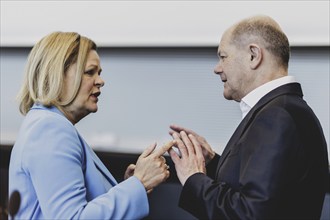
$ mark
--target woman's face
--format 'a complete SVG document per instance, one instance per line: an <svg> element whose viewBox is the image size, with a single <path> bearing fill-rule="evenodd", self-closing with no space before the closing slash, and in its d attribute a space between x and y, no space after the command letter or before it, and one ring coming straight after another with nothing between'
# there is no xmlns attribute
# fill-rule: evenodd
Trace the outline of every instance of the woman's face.
<svg viewBox="0 0 330 220"><path fill-rule="evenodd" d="M98 97L101 93L100 87L104 86L104 82L100 75L102 70L100 64L100 58L95 50L91 50L88 55L86 64L82 78L80 87L76 97L68 106L63 107L64 113L70 121L74 124L87 115L92 112L96 112L98 109L97 103L98 101ZM73 64L68 70L65 76L64 87L64 99L72 93L73 87L77 66L77 64Z"/></svg>

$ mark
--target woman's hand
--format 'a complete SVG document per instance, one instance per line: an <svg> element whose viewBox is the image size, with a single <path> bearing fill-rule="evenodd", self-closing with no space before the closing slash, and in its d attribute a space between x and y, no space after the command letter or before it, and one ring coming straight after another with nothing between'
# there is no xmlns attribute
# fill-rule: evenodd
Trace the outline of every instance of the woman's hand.
<svg viewBox="0 0 330 220"><path fill-rule="evenodd" d="M162 155L170 149L174 145L175 141L171 141L155 151L156 143L149 146L139 157L137 161L133 175L139 179L142 183L147 191L151 190L158 185L163 182L169 177L170 173L168 169L170 167L166 163L165 159ZM131 166L130 170L125 172L129 175L131 172L133 167Z"/></svg>
<svg viewBox="0 0 330 220"><path fill-rule="evenodd" d="M135 164L130 164L127 168L124 175L124 180L125 180L134 175L134 171L136 166Z"/></svg>

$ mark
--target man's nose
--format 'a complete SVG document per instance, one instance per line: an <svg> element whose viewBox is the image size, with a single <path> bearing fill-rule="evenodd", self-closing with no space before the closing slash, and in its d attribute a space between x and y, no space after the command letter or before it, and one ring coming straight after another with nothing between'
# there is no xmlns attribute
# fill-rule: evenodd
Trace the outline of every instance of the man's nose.
<svg viewBox="0 0 330 220"><path fill-rule="evenodd" d="M222 73L222 68L220 62L218 62L215 67L214 69L214 73L218 75L221 73Z"/></svg>

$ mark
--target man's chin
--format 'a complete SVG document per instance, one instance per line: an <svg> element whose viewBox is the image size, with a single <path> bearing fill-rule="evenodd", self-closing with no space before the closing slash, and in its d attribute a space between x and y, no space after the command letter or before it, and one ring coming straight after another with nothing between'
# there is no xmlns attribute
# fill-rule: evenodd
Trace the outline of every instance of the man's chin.
<svg viewBox="0 0 330 220"><path fill-rule="evenodd" d="M225 93L223 93L224 98L228 100L233 100L232 96L229 95Z"/></svg>

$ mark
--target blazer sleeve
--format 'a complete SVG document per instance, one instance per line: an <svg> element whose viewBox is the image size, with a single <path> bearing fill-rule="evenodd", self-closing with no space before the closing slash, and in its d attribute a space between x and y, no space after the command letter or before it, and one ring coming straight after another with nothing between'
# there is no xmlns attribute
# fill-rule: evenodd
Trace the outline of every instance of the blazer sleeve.
<svg viewBox="0 0 330 220"><path fill-rule="evenodd" d="M220 159L220 155L216 154L215 154L214 158L206 165L207 174L210 178L215 179L216 172L218 163Z"/></svg>
<svg viewBox="0 0 330 220"><path fill-rule="evenodd" d="M203 174L199 173L195 174L188 178L184 186L180 197L179 206L201 219L266 219L275 217L278 203L277 199L284 195L285 190L283 190L287 185L292 184L291 170L287 169L293 161L297 151L297 147L301 145L299 142L298 134L295 123L289 113L280 108L274 108L263 112L255 118L250 127L236 144L236 146L239 150L233 157L238 157L237 161L240 167L238 183L239 187L236 189L224 181L219 180L215 180ZM226 159L227 161L232 159L230 155Z"/></svg>
<svg viewBox="0 0 330 220"><path fill-rule="evenodd" d="M34 189L39 201L42 212L45 218L50 219L136 219L141 218L147 215L149 211L148 201L145 189L140 181L136 178L132 177L113 187L106 193L90 201L86 201L86 190L84 176L84 153L76 131L72 125L65 120L57 117L51 118L48 117L47 120L41 120L33 124L26 135L30 140L24 154L23 168L32 180Z"/></svg>

